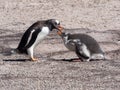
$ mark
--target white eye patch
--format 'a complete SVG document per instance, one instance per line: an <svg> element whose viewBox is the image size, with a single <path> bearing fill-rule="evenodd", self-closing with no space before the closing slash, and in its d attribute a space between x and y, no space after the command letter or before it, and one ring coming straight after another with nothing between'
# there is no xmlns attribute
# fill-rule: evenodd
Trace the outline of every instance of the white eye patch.
<svg viewBox="0 0 120 90"><path fill-rule="evenodd" d="M57 20L54 21L58 24L57 25L61 23Z"/></svg>

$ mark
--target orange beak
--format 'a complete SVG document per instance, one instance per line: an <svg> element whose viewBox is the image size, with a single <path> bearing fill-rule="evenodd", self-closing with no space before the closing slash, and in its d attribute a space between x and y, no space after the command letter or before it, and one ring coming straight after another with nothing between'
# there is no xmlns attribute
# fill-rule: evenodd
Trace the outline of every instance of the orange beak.
<svg viewBox="0 0 120 90"><path fill-rule="evenodd" d="M63 30L63 27L59 25L58 28L59 30Z"/></svg>
<svg viewBox="0 0 120 90"><path fill-rule="evenodd" d="M60 31L57 31L57 34L60 35L62 34L62 31L58 30Z"/></svg>
<svg viewBox="0 0 120 90"><path fill-rule="evenodd" d="M57 34L60 35L62 34L62 30L65 29L59 25L58 28Z"/></svg>

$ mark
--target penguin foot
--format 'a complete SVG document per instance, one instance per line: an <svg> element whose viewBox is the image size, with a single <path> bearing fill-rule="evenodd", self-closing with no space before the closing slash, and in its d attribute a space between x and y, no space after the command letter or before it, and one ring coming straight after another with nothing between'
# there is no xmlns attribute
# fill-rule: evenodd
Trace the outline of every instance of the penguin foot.
<svg viewBox="0 0 120 90"><path fill-rule="evenodd" d="M33 58L31 58L31 61L37 61L39 59Z"/></svg>

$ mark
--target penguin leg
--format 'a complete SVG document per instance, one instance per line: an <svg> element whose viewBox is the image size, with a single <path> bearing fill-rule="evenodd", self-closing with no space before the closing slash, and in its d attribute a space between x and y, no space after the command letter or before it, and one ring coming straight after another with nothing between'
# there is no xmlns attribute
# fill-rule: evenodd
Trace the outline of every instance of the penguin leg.
<svg viewBox="0 0 120 90"><path fill-rule="evenodd" d="M33 47L31 47L27 49L28 54L30 57L31 61L37 61L39 59L34 58L33 55Z"/></svg>

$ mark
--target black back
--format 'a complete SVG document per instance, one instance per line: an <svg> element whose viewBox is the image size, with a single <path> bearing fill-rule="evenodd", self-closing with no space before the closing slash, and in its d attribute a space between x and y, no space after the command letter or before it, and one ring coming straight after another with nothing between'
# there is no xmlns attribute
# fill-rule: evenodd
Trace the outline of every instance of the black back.
<svg viewBox="0 0 120 90"><path fill-rule="evenodd" d="M93 53L103 53L103 52L100 47L98 43L95 39L88 35L84 34L68 34L68 39L80 39L80 42L85 44L92 54Z"/></svg>
<svg viewBox="0 0 120 90"><path fill-rule="evenodd" d="M38 21L32 25L27 29L23 35L21 40L17 48L18 49L20 53L27 53L26 49L30 47L35 41L35 40L37 37L38 32L40 32L42 27L45 26L46 26L46 21ZM32 38L30 42L32 43L30 45L29 43L26 47L27 42L31 32L34 28L35 31L32 36Z"/></svg>

